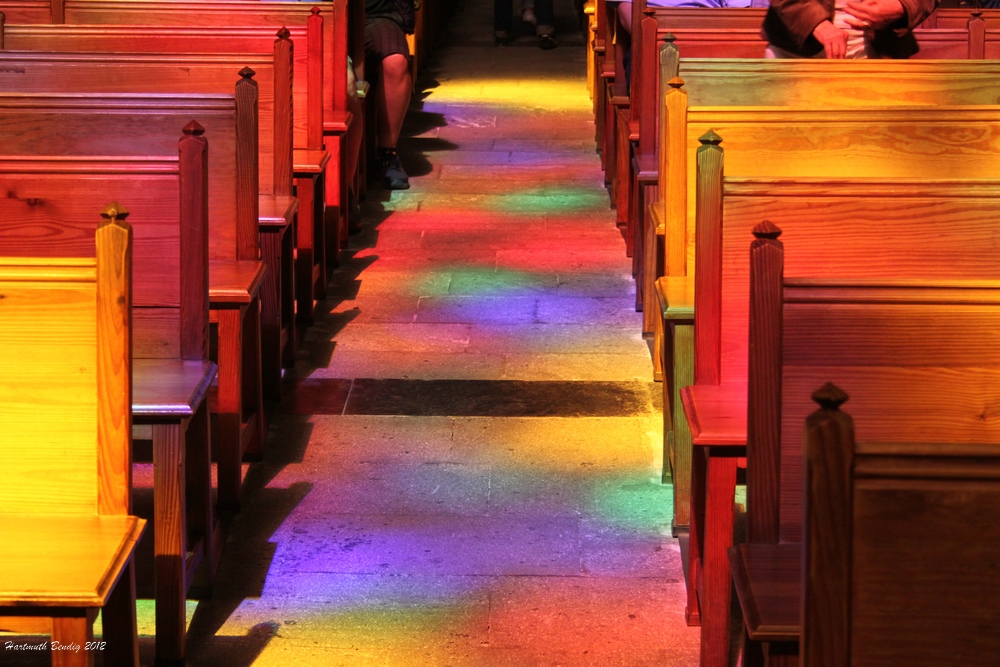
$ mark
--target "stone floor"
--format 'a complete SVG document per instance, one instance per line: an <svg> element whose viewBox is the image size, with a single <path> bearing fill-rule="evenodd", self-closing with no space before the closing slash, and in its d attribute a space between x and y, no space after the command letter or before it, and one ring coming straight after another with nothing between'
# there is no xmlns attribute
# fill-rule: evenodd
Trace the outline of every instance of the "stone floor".
<svg viewBox="0 0 1000 667"><path fill-rule="evenodd" d="M266 443L266 460L247 469L245 509L234 522L213 598L189 605L191 667L308 666L696 665L699 633L683 621L684 590L678 543L670 537L670 492L660 483L662 416L634 301L630 266L603 187L585 78L585 51L567 0L557 2L561 47L544 53L529 36L501 49L492 45L491 3L466 0L452 22L450 38L420 85L400 146L413 188L404 192L370 191L365 233L354 238L293 372ZM144 665L152 662L152 602L139 601Z"/></svg>

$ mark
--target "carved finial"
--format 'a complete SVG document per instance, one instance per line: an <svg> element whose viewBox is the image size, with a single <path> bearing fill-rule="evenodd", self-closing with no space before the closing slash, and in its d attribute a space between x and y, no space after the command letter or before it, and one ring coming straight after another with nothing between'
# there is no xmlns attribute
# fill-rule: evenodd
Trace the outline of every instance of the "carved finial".
<svg viewBox="0 0 1000 667"><path fill-rule="evenodd" d="M753 236L758 239L777 239L782 233L781 229L768 220L765 220L753 228L752 231Z"/></svg>
<svg viewBox="0 0 1000 667"><path fill-rule="evenodd" d="M655 10L652 8L647 6L644 10L643 8L643 14L648 17L652 17L655 16Z"/></svg>
<svg viewBox="0 0 1000 667"><path fill-rule="evenodd" d="M246 66L239 71L239 75L244 79L249 79L257 73L254 70L247 66Z"/></svg>
<svg viewBox="0 0 1000 667"><path fill-rule="evenodd" d="M312 7L311 12L314 15L319 15L321 11L319 7L316 6Z"/></svg>
<svg viewBox="0 0 1000 667"><path fill-rule="evenodd" d="M699 142L704 145L719 145L724 139L712 130L710 130L698 138Z"/></svg>
<svg viewBox="0 0 1000 667"><path fill-rule="evenodd" d="M183 134L190 136L202 136L205 132L205 128L199 124L196 120L191 120L183 129Z"/></svg>
<svg viewBox="0 0 1000 667"><path fill-rule="evenodd" d="M828 382L812 394L812 398L821 408L829 410L837 410L845 402L849 399L848 395L833 383Z"/></svg>
<svg viewBox="0 0 1000 667"><path fill-rule="evenodd" d="M663 41L668 43L672 43L676 40L676 36L672 33L668 32L662 38Z"/></svg>
<svg viewBox="0 0 1000 667"><path fill-rule="evenodd" d="M291 34L287 27L283 26L277 31L276 36L280 39L284 40L289 38Z"/></svg>
<svg viewBox="0 0 1000 667"><path fill-rule="evenodd" d="M679 89L684 86L685 82L679 76L675 76L668 81L668 85L672 88Z"/></svg>
<svg viewBox="0 0 1000 667"><path fill-rule="evenodd" d="M112 221L121 220L125 220L130 213L121 204L116 201L113 201L102 209L101 216L107 220Z"/></svg>

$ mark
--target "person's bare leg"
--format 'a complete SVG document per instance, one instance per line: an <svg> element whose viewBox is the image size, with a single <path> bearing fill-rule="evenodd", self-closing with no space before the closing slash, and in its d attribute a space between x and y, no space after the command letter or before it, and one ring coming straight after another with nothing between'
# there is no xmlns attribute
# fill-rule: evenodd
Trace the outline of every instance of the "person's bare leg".
<svg viewBox="0 0 1000 667"><path fill-rule="evenodd" d="M382 59L382 69L377 97L378 109L378 142L380 148L396 148L407 108L409 104L412 85L408 58L401 54L394 54Z"/></svg>

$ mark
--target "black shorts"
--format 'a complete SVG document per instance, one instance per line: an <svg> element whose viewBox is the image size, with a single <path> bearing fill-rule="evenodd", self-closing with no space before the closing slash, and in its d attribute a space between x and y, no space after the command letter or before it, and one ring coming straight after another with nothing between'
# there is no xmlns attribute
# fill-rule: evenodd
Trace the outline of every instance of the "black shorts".
<svg viewBox="0 0 1000 667"><path fill-rule="evenodd" d="M387 18L376 18L365 23L365 39L366 61L377 66L385 58L391 55L400 54L410 58L409 48L403 30L394 20Z"/></svg>

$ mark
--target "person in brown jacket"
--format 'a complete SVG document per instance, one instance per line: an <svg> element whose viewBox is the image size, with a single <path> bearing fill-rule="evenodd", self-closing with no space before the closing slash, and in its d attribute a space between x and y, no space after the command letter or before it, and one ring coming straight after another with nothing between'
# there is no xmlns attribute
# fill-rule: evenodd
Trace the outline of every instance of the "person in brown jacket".
<svg viewBox="0 0 1000 667"><path fill-rule="evenodd" d="M778 58L798 57L817 58L906 58L917 52L918 48L911 31L936 9L937 0L771 0L771 5L763 23L763 32L769 43L765 57Z"/></svg>

